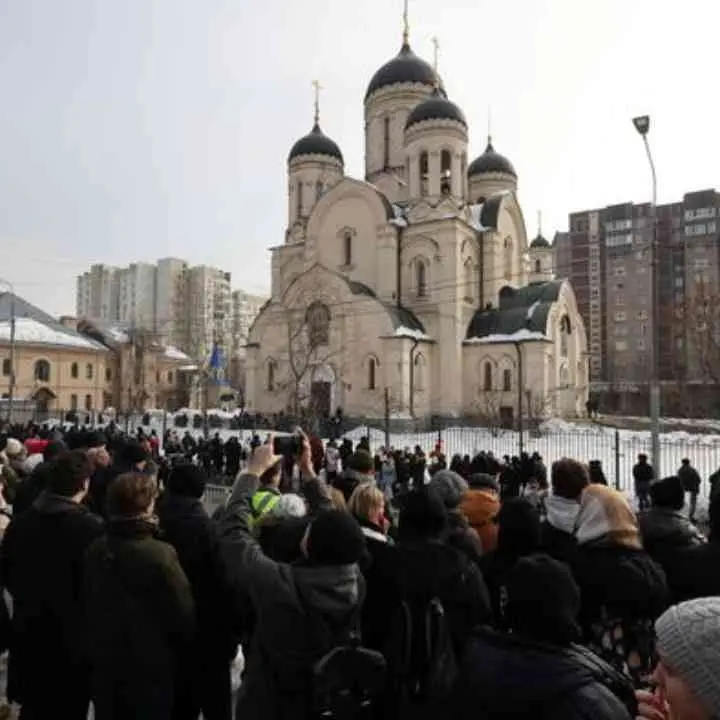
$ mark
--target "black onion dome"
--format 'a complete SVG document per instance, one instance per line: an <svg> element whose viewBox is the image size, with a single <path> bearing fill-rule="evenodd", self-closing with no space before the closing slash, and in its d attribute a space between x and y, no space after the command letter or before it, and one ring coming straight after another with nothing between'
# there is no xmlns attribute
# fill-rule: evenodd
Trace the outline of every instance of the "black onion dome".
<svg viewBox="0 0 720 720"><path fill-rule="evenodd" d="M490 173L502 173L510 175L517 178L517 174L511 162L505 157L494 150L491 139L489 139L488 144L484 153L474 160L468 168L468 175L472 176Z"/></svg>
<svg viewBox="0 0 720 720"><path fill-rule="evenodd" d="M437 74L431 65L419 57L413 52L408 43L404 43L398 55L382 66L373 76L368 87L365 97L366 102L372 94L379 90L396 84L415 83L426 85L432 87L436 86Z"/></svg>
<svg viewBox="0 0 720 720"><path fill-rule="evenodd" d="M456 104L447 99L437 87L431 97L418 104L411 112L407 120L405 128L406 130L415 124L428 120L453 120L460 123L467 129L467 122L463 112Z"/></svg>
<svg viewBox="0 0 720 720"><path fill-rule="evenodd" d="M298 157L306 155L324 155L336 158L342 163L344 160L339 146L331 139L324 134L316 122L309 134L299 139L293 146L288 157L288 163Z"/></svg>
<svg viewBox="0 0 720 720"><path fill-rule="evenodd" d="M550 248L551 246L549 242L541 234L537 234L539 235L530 243L530 248Z"/></svg>

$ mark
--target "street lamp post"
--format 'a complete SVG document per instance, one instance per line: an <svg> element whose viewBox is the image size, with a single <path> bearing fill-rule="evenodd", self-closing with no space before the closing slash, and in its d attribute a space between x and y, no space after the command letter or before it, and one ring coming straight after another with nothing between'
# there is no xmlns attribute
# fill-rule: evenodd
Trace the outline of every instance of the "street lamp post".
<svg viewBox="0 0 720 720"><path fill-rule="evenodd" d="M7 287L10 294L10 336L9 340L10 344L10 374L8 394L7 415L7 422L12 424L14 407L14 400L16 388L16 300L14 286L8 281L0 278L0 282Z"/></svg>
<svg viewBox="0 0 720 720"><path fill-rule="evenodd" d="M650 127L650 117L646 115L633 118L633 125L642 138L651 170L652 186L652 239L650 247L651 283L651 323L652 331L650 379L649 383L650 405L652 460L656 478L661 477L660 470L659 428L660 412L659 346L660 339L659 284L659 258L657 204L657 180L655 166L648 139L648 135Z"/></svg>

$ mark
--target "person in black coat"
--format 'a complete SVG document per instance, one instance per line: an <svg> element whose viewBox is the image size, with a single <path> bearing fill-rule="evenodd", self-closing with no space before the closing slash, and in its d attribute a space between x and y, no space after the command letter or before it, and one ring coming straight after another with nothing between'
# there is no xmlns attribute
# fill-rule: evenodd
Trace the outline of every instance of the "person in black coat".
<svg viewBox="0 0 720 720"><path fill-rule="evenodd" d="M91 673L91 690L96 720L172 720L175 691L180 663L193 646L195 634L195 608L190 584L171 545L159 538L157 523L153 515L157 489L154 477L141 473L126 473L117 477L108 488L106 499L108 521L105 535L95 540L87 551L84 584L85 629Z"/></svg>
<svg viewBox="0 0 720 720"><path fill-rule="evenodd" d="M528 501L522 498L513 498L504 502L496 519L498 526L498 535L497 546L494 552L483 556L481 563L482 572L488 587L496 627L505 627L504 607L505 587L508 574L519 559L540 550L542 538L540 521L536 511Z"/></svg>
<svg viewBox="0 0 720 720"><path fill-rule="evenodd" d="M90 696L88 668L85 663L82 639L82 586L85 550L103 531L102 521L81 504L88 490L91 467L84 452L64 452L54 460L46 489L29 509L13 520L6 532L0 551L0 567L3 584L13 598L14 612L12 621L13 637L10 649L8 699L22 705L21 718L40 719L57 718L59 711L66 720L86 720Z"/></svg>
<svg viewBox="0 0 720 720"><path fill-rule="evenodd" d="M643 546L646 552L662 565L665 557L677 550L704 544L706 539L695 526L681 512L685 502L685 492L680 477L672 476L653 484L650 489L652 508L638 514L638 520Z"/></svg>
<svg viewBox="0 0 720 720"><path fill-rule="evenodd" d="M673 604L702 597L720 596L720 537L720 494L716 493L711 500L709 508L710 531L709 542L695 547L681 549L675 552L667 554L663 559L663 567L666 573L670 596L670 602Z"/></svg>
<svg viewBox="0 0 720 720"><path fill-rule="evenodd" d="M634 482L635 494L638 500L639 509L644 510L650 508L650 497L649 493L651 484L655 478L655 472L653 467L649 464L647 455L643 454L638 454L638 461L634 466L632 471Z"/></svg>
<svg viewBox="0 0 720 720"><path fill-rule="evenodd" d="M207 477L202 468L188 463L174 467L167 481L167 490L158 503L157 512L163 536L175 549L180 563L189 581L195 603L197 630L195 641L181 663L173 716L174 720L197 720L201 711L205 720L230 720L231 712L230 700L231 690L230 666L237 652L239 630L230 589L226 581L219 554L219 540L216 527L207 514L201 499L205 491Z"/></svg>
<svg viewBox="0 0 720 720"><path fill-rule="evenodd" d="M686 493L690 495L689 510L689 518L694 523L697 506L697 501L701 485L701 478L697 470L690 464L690 460L686 458L681 461L681 466L678 470L677 475L681 482Z"/></svg>
<svg viewBox="0 0 720 720"><path fill-rule="evenodd" d="M580 638L580 629L576 620L580 605L580 592L567 566L542 553L519 559L508 575L506 615L511 635L487 629L476 630L471 638L461 667L455 695L456 709L455 717L459 720L597 720L628 720L635 717L636 705L631 684L596 656L576 644Z"/></svg>

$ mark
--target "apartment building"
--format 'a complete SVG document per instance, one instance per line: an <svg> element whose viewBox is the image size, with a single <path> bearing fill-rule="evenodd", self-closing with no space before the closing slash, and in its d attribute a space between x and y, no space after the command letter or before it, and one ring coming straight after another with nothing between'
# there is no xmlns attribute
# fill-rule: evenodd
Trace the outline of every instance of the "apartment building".
<svg viewBox="0 0 720 720"><path fill-rule="evenodd" d="M116 319L119 297L119 284L117 280L119 268L100 264L93 264L89 270L78 277L77 282L76 313L84 317L93 317L108 319L111 315Z"/></svg>
<svg viewBox="0 0 720 720"><path fill-rule="evenodd" d="M569 214L569 233L555 245L558 273L571 279L588 332L591 385L596 394L645 396L651 371L652 349L657 350L660 378L668 387L681 379L697 383L707 379L708 343L720 342L720 326L699 341L697 315L690 318L688 309L701 296L716 299L720 281L720 266L717 218L720 213L720 195L712 189L686 194L681 202L658 206L654 216L652 205L628 203ZM657 263L651 263L651 249L655 216L658 250ZM653 280L655 271L659 274L657 304L653 305ZM658 313L658 335L653 335L653 311ZM639 399L635 405L641 407L645 400Z"/></svg>
<svg viewBox="0 0 720 720"><path fill-rule="evenodd" d="M205 266L187 267L180 273L176 292L175 311L175 343L185 352L202 363L209 361L213 348L217 344L225 364L231 352L232 336L231 274L216 268Z"/></svg>
<svg viewBox="0 0 720 720"><path fill-rule="evenodd" d="M133 263L126 268L122 268L118 273L119 300L118 305L118 320L130 326L156 330L156 310L155 305L156 283L156 266L148 263Z"/></svg>
<svg viewBox="0 0 720 720"><path fill-rule="evenodd" d="M232 339L229 363L229 376L233 387L244 388L246 345L250 328L255 318L262 307L268 300L268 296L250 294L240 290L232 292L231 303L231 335Z"/></svg>

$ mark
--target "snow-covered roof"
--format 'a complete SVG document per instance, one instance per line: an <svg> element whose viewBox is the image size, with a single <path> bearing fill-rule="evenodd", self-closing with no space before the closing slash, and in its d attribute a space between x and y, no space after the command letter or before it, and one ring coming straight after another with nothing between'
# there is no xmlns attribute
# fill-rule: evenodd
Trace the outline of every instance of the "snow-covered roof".
<svg viewBox="0 0 720 720"><path fill-rule="evenodd" d="M400 326L394 330L394 336L397 337L413 339L418 340L431 340L431 338L424 332L420 330L409 328L404 326Z"/></svg>
<svg viewBox="0 0 720 720"><path fill-rule="evenodd" d="M174 360L190 363L192 362L190 357L185 353L179 349L173 346L167 345L164 349L164 356L169 359Z"/></svg>
<svg viewBox="0 0 720 720"><path fill-rule="evenodd" d="M25 344L70 347L84 350L103 351L108 350L102 345L94 341L60 325L47 325L35 319L26 317L18 317L15 322L15 342ZM0 322L0 342L10 342L11 330L11 324L9 320Z"/></svg>
<svg viewBox="0 0 720 720"><path fill-rule="evenodd" d="M482 337L467 338L464 342L468 344L501 344L506 343L510 344L519 342L540 341L550 342L550 340L544 333L522 329L510 334L493 334Z"/></svg>

